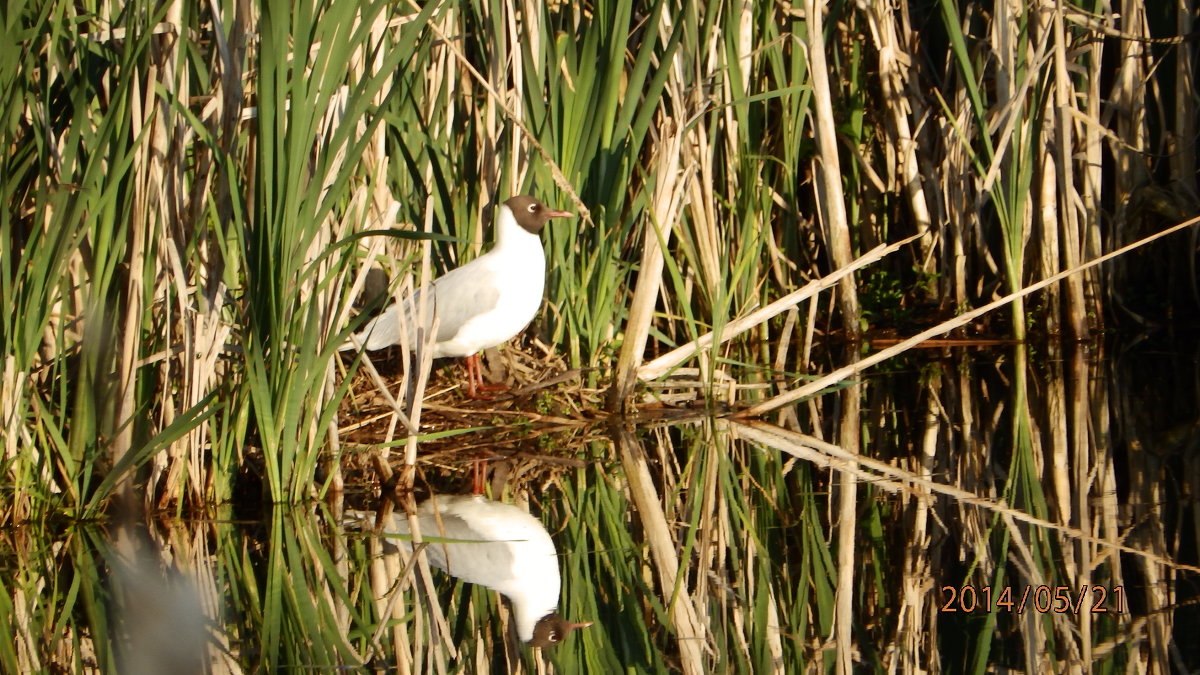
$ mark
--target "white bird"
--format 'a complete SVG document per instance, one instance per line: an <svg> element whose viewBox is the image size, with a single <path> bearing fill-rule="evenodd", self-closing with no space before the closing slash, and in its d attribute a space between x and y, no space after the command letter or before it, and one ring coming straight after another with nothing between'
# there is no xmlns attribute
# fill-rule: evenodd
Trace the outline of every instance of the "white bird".
<svg viewBox="0 0 1200 675"><path fill-rule="evenodd" d="M467 582L482 585L502 593L511 601L520 638L536 647L545 647L559 643L573 630L592 624L567 622L557 612L560 589L560 575L556 550L548 532L539 520L515 506L490 500L480 495L440 495L422 502L415 511L422 536L456 540L431 542L424 549L431 564ZM408 514L394 513L384 530L390 534L410 535ZM374 524L375 513L348 510L347 520ZM411 551L411 542L401 539L401 544Z"/></svg>
<svg viewBox="0 0 1200 675"><path fill-rule="evenodd" d="M488 253L432 281L431 314L437 317L437 331L433 343L433 358L467 357L468 395L475 398L477 384L484 389L477 352L499 345L517 335L532 321L542 303L545 281L545 258L539 234L550 219L573 216L570 212L550 209L530 195L511 197L497 209L495 245ZM377 350L400 343L403 335L402 322L407 321L410 329L416 325L415 318L420 296L419 292L409 299L393 305L372 320L339 349Z"/></svg>

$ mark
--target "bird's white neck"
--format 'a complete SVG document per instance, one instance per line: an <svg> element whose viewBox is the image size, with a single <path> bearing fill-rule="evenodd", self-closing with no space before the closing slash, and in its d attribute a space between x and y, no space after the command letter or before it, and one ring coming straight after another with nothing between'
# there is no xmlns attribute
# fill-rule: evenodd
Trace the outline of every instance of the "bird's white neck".
<svg viewBox="0 0 1200 675"><path fill-rule="evenodd" d="M494 250L509 249L524 249L541 251L541 243L539 234L532 233L523 228L516 220L508 205L501 205L497 210L495 243Z"/></svg>
<svg viewBox="0 0 1200 675"><path fill-rule="evenodd" d="M541 578L543 582L535 590L531 589L527 596L520 601L511 597L518 633L524 642L531 640L537 622L547 615L556 611L559 595L559 581L556 574Z"/></svg>

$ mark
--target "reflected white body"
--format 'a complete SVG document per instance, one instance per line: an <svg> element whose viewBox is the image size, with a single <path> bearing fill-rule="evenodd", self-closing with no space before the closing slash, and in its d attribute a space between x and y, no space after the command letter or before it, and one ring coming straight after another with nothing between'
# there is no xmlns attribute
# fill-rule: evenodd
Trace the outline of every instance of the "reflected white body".
<svg viewBox="0 0 1200 675"><path fill-rule="evenodd" d="M527 642L532 638L535 626L540 619L556 611L559 598L561 581L556 550L548 532L539 520L516 506L490 500L478 495L440 495L418 505L416 516L422 536L464 540L459 542L431 542L424 548L430 563L467 582L479 584L500 592L511 601L520 638ZM405 513L394 513L383 530L393 534L410 534L409 519ZM348 510L347 516L358 521L373 522L374 513ZM408 540L400 540L401 544L412 550Z"/></svg>

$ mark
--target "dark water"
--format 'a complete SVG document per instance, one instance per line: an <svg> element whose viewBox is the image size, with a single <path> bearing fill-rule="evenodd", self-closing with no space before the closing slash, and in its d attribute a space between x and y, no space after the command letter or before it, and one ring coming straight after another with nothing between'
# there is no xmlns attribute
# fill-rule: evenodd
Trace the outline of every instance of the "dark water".
<svg viewBox="0 0 1200 675"><path fill-rule="evenodd" d="M2 532L0 622L13 647L0 646L0 660L7 672L205 672L374 670L408 672L793 672L830 667L838 649L852 648L856 670L939 668L951 672L1004 668L1047 671L1147 668L1165 672L1200 668L1200 576L1196 572L1200 511L1200 347L1147 338L1124 347L1077 346L1034 353L1018 347L917 351L859 379L863 461L822 450L842 422L835 394L750 425L707 416L562 430L550 443L535 425L505 453L506 491L526 497L557 543L563 577L562 614L596 623L550 651L520 645L497 594L432 573L427 583L376 537L344 531L326 504L268 511L259 522L237 521L232 508L217 509L207 521L158 519L133 523L57 524ZM423 456L422 479L435 487L463 485L463 467L443 452ZM834 629L839 596L848 597L852 633L840 643ZM350 484L350 505L372 507L371 484ZM490 431L455 441L487 446ZM840 509L845 494L854 494L849 520Z"/></svg>

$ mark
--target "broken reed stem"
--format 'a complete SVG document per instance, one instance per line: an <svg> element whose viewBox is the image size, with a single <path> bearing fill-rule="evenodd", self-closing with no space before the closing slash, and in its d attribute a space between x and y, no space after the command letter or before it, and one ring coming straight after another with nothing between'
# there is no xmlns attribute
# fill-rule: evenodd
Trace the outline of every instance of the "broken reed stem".
<svg viewBox="0 0 1200 675"><path fill-rule="evenodd" d="M838 369L797 389L789 391L735 413L736 418L756 417L811 395L908 350L930 338L942 335L1000 307L1038 291L1069 276L1091 268L1174 233L1200 223L1200 216L1163 230L1071 269L1066 270L987 304L939 324L895 345L847 366Z"/></svg>
<svg viewBox="0 0 1200 675"><path fill-rule="evenodd" d="M721 333L721 344L771 319L823 290L833 287L852 273L889 255L920 236L918 233L889 245L878 246L846 266L820 279L811 281L803 287L742 318L729 322ZM714 345L715 333L708 333L653 360L638 369L638 379L645 381L658 378L696 354Z"/></svg>

